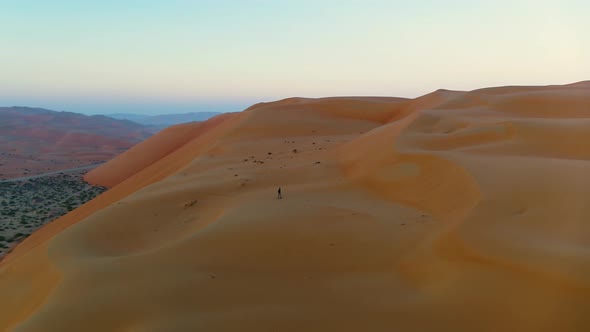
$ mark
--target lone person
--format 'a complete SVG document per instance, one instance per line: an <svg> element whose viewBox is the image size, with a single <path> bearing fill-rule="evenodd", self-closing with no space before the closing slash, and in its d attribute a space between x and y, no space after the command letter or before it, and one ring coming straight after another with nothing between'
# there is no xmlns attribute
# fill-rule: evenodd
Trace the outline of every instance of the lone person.
<svg viewBox="0 0 590 332"><path fill-rule="evenodd" d="M282 199L281 189L279 186L278 191L278 199Z"/></svg>

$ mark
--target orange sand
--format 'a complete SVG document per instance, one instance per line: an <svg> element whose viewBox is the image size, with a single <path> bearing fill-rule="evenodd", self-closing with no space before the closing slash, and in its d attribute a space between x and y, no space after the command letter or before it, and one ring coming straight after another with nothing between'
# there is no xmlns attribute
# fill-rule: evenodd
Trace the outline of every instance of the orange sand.
<svg viewBox="0 0 590 332"><path fill-rule="evenodd" d="M413 100L394 98L360 98L292 99L255 105L244 112L220 116L205 123L174 126L88 174L88 181L114 187L103 195L45 227L17 247L0 265L0 293L4 299L0 317L0 328L18 331L521 331L582 331L590 329L590 208L590 84L582 83L564 86L491 88L467 92L441 90ZM284 200L276 200L276 187L283 187Z"/></svg>

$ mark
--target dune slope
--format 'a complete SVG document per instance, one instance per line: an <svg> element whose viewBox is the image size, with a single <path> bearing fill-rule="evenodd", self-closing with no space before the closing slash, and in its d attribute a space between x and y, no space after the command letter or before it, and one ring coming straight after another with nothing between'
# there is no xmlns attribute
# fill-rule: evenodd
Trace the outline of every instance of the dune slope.
<svg viewBox="0 0 590 332"><path fill-rule="evenodd" d="M495 88L464 92L441 90L414 100L375 98L290 99L255 105L248 110L205 122L202 127L174 129L87 175L93 182L115 186L111 190L33 235L0 265L0 292L9 304L0 311L0 326L17 331L360 331L556 331L580 331L590 328L587 309L590 304L590 212L586 199L590 196L590 98L590 86L578 84L564 86ZM284 199L276 199L276 188L282 186Z"/></svg>

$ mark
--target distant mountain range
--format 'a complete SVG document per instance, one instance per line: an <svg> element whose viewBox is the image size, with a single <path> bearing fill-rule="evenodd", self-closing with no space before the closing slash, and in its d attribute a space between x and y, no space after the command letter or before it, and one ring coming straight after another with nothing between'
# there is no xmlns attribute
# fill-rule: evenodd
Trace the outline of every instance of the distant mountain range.
<svg viewBox="0 0 590 332"><path fill-rule="evenodd" d="M19 107L0 107L0 132L3 136L8 132L16 132L16 129L23 130L58 130L66 132L77 132L81 133L102 135L118 139L142 140L151 134L145 130L144 126L133 121L116 119L102 115L94 115L90 116L71 112L59 112L41 108Z"/></svg>
<svg viewBox="0 0 590 332"><path fill-rule="evenodd" d="M132 121L141 124L145 126L156 127L156 129L162 129L169 126L177 124L198 121L205 121L214 116L222 114L218 112L191 112L193 113L174 114L152 115L128 114L107 114L106 116L116 119Z"/></svg>
<svg viewBox="0 0 590 332"><path fill-rule="evenodd" d="M219 114L218 112L200 112L181 114L155 115L124 114L96 115L90 116L69 112L58 112L40 108L22 107L0 107L0 179L12 178L37 174L77 167L109 160L155 133L169 126L186 122L203 121Z"/></svg>
<svg viewBox="0 0 590 332"><path fill-rule="evenodd" d="M72 168L108 160L152 135L153 131L140 124L126 120L119 120L100 115L90 116L68 112L57 112L40 108L18 107L0 107L0 179L39 174L63 169Z"/></svg>

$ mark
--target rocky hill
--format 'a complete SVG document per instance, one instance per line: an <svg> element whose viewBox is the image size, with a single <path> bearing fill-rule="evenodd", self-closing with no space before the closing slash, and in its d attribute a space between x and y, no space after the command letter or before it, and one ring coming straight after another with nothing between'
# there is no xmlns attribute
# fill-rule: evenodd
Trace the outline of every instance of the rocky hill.
<svg viewBox="0 0 590 332"><path fill-rule="evenodd" d="M151 132L141 125L127 120L118 120L103 116L89 116L68 112L57 112L39 108L17 107L1 107L0 112L0 179L10 178L33 175L106 161L128 149L151 135Z"/></svg>

